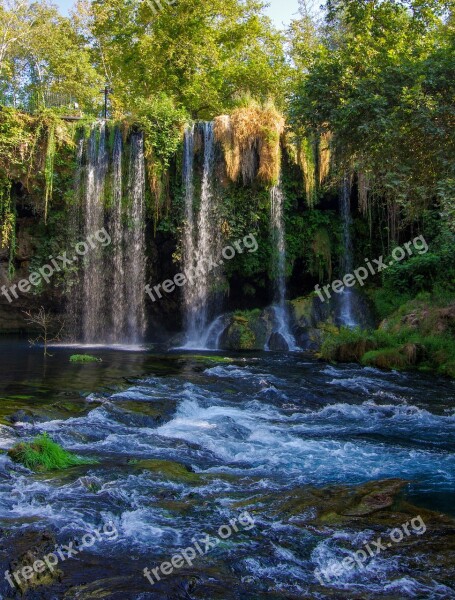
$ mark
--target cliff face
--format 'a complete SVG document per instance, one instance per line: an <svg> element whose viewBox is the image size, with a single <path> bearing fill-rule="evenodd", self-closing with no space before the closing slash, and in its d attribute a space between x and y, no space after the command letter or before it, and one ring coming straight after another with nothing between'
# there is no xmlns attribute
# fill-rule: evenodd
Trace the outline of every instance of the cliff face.
<svg viewBox="0 0 455 600"><path fill-rule="evenodd" d="M39 296L21 293L15 287L14 289L19 298L15 298L10 288L17 285L20 280L28 278L29 274L30 264L35 254L37 246L37 240L33 233L40 219L32 216L25 216L17 219L16 224L16 249L12 260L9 248L0 249L0 333L20 333L26 331L28 327L25 321L23 311L37 306L40 301ZM13 277L9 275L11 268L15 269ZM8 302L8 296L12 301Z"/></svg>

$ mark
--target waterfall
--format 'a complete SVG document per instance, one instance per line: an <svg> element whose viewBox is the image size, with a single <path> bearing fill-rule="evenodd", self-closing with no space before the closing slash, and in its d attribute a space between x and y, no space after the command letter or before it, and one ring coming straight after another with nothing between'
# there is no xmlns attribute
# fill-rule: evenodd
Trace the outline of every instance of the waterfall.
<svg viewBox="0 0 455 600"><path fill-rule="evenodd" d="M128 306L126 339L131 342L138 342L144 337L146 327L144 287L146 275L145 246L145 220L144 209L145 181L144 142L142 133L133 133L131 137L129 181L128 222L125 234L125 254L126 262L124 266L124 290L126 295L125 302Z"/></svg>
<svg viewBox="0 0 455 600"><path fill-rule="evenodd" d="M353 269L353 256L351 234L351 228L352 222L350 206L351 186L351 178L345 174L340 191L340 206L343 229L343 246L344 250L341 265L342 275L352 273ZM354 314L354 308L353 303L354 295L351 288L345 288L340 295L340 305L339 318L340 324L346 327L352 328L356 327L357 323Z"/></svg>
<svg viewBox="0 0 455 600"><path fill-rule="evenodd" d="M206 348L209 330L209 323L214 314L213 289L219 275L204 268L209 258L215 259L219 254L220 248L220 237L218 223L218 213L217 198L213 189L213 174L215 154L215 142L212 122L205 122L199 125L203 138L203 147L204 151L199 211L196 219L195 217L193 173L194 169L194 129L188 129L185 136L184 145L184 163L183 176L185 203L185 228L183 242L183 263L185 272L197 270L197 275L192 282L187 282L184 293L186 348Z"/></svg>
<svg viewBox="0 0 455 600"><path fill-rule="evenodd" d="M183 268L186 273L192 268L195 258L195 238L194 199L194 124L185 130L182 177L183 180L185 216L182 252ZM185 311L184 318L184 323L187 341L194 335L193 317L195 302L195 291L193 286L188 283L183 287L183 298Z"/></svg>
<svg viewBox="0 0 455 600"><path fill-rule="evenodd" d="M106 130L105 123L101 123L99 128L93 127L88 141L87 158L87 177L84 208L85 221L84 231L85 239L104 227L104 201L103 194L108 162L106 147ZM105 287L104 282L105 272L102 257L102 248L98 245L86 254L83 259L83 289L82 300L83 322L83 342L90 342L99 340L105 328L105 322L106 312L103 303Z"/></svg>
<svg viewBox="0 0 455 600"><path fill-rule="evenodd" d="M111 333L113 341L123 338L126 314L124 280L124 262L123 239L123 197L122 162L123 146L121 132L117 127L114 134L114 143L112 161L112 182L113 204L111 219L111 228L113 272L113 289L112 308L113 312L112 321L112 331Z"/></svg>
<svg viewBox="0 0 455 600"><path fill-rule="evenodd" d="M112 153L109 157L106 128L106 124L101 122L92 127L88 140L82 140L78 156L76 202L80 197L82 226L73 225L81 243L104 227L108 230L112 243L106 248L100 243L91 246L84 257L80 259L78 280L72 282L69 295L69 309L78 325L74 327L74 337L86 343L136 343L142 341L146 328L144 289L146 274L145 243L145 208L144 204L145 184L144 144L142 133L131 133L128 153L124 146L120 130L116 128L113 134ZM85 166L80 175L81 164ZM78 284L81 290L79 301Z"/></svg>
<svg viewBox="0 0 455 600"><path fill-rule="evenodd" d="M280 349L285 349L294 351L299 349L291 332L290 327L289 311L286 302L286 276L285 271L286 259L285 231L283 214L284 206L284 196L280 181L277 185L273 186L270 192L271 214L271 228L272 240L276 253L275 276L275 300L272 308L274 315L274 331L265 348L267 350L271 349L271 342L273 338L273 345Z"/></svg>

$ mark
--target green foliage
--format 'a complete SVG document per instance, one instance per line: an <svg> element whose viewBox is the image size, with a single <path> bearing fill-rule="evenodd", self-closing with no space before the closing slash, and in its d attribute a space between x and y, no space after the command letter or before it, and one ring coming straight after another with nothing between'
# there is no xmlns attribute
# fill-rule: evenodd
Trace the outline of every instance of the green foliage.
<svg viewBox="0 0 455 600"><path fill-rule="evenodd" d="M187 120L187 113L182 109L176 107L174 102L167 94L162 93L148 101L140 97L134 105L135 120L138 126L143 130L145 139L145 157L151 194L154 201L153 214L156 227L161 215L162 207L166 202L169 192L168 185L169 169L172 159L176 154L182 143L182 137L184 125Z"/></svg>
<svg viewBox="0 0 455 600"><path fill-rule="evenodd" d="M80 106L92 110L102 102L99 90L102 80L94 65L87 38L82 32L82 16L65 17L60 14L58 8L45 0L33 1L12 0L8 3L2 3L0 14L0 29L2 33L2 45L0 49L0 97L3 102L21 106L31 111L40 110L55 102L48 97L53 94L58 98L68 98L67 105L72 100L78 102ZM64 110L68 113L68 105Z"/></svg>
<svg viewBox="0 0 455 600"><path fill-rule="evenodd" d="M0 248L4 248L9 247L10 253L8 269L9 277L12 278L14 274L14 261L16 246L16 213L15 204L11 197L11 182L7 180L0 180Z"/></svg>
<svg viewBox="0 0 455 600"><path fill-rule="evenodd" d="M333 361L337 355L337 351L341 346L352 345L356 344L365 340L372 341L372 334L359 328L350 328L342 327L338 329L334 326L330 326L326 325L323 330L323 337L321 346L319 352L320 357L324 359L324 360Z"/></svg>
<svg viewBox="0 0 455 600"><path fill-rule="evenodd" d="M44 171L45 185L45 195L44 220L47 224L48 208L49 203L52 198L54 174L54 163L56 147L55 132L55 123L52 123L49 127L48 131L46 155Z"/></svg>
<svg viewBox="0 0 455 600"><path fill-rule="evenodd" d="M287 261L290 268L298 258L303 259L306 271L310 274L319 277L320 281L331 278L333 270L333 257L339 256L342 251L341 246L341 224L338 215L333 211L313 209L299 212L292 210L288 203L285 217L286 223Z"/></svg>
<svg viewBox="0 0 455 600"><path fill-rule="evenodd" d="M145 133L146 141L150 152L152 152L154 157L159 160L164 170L169 167L171 158L175 155L181 144L184 125L189 117L183 108L177 108L173 100L167 94L162 93L150 99L146 100L142 98L138 99L134 107L135 115L137 123Z"/></svg>
<svg viewBox="0 0 455 600"><path fill-rule="evenodd" d="M238 96L249 92L261 102L271 97L282 103L283 80L287 71L281 36L261 12L261 5L255 0L180 0L155 12L153 3L142 2L138 6L126 0L95 0L92 5L92 23L91 32L95 40L95 51L99 63L103 63L112 76L114 102L118 110L128 111L137 97L148 98L164 92L175 100L176 105L185 107L194 119L211 118L234 106Z"/></svg>
<svg viewBox="0 0 455 600"><path fill-rule="evenodd" d="M405 355L401 353L398 348L385 348L383 349L370 351L364 354L361 360L362 364L370 366L375 366L379 368L399 370L409 368L410 364Z"/></svg>
<svg viewBox="0 0 455 600"><path fill-rule="evenodd" d="M383 259L388 268L382 271L382 288L370 288L368 292L376 308L377 316L381 319L386 317L410 300L423 292L431 292L431 302L436 305L449 300L455 292L455 245L453 233L448 229L444 221L437 220L430 214L426 213L424 225L425 236L428 244L428 252L421 254L413 249L413 255L400 262L394 261L391 255Z"/></svg>
<svg viewBox="0 0 455 600"><path fill-rule="evenodd" d="M85 363L102 362L102 359L91 355L86 355L88 354L82 355L77 354L75 355L71 355L69 360L73 363Z"/></svg>
<svg viewBox="0 0 455 600"><path fill-rule="evenodd" d="M455 377L455 323L453 314L448 312L453 304L453 296L448 309L442 299L422 293L415 299L404 304L390 316L381 328L372 331L345 328L325 327L320 355L324 360L359 360L364 364L389 369L406 369L413 368L425 371L431 371Z"/></svg>
<svg viewBox="0 0 455 600"><path fill-rule="evenodd" d="M368 290L367 292L373 303L376 317L381 321L396 310L403 304L412 299L412 293L408 292L400 293L392 288L384 287L374 288Z"/></svg>
<svg viewBox="0 0 455 600"><path fill-rule="evenodd" d="M92 464L97 461L91 459L78 457L74 454L65 450L51 439L46 433L35 437L31 442L27 443L22 442L16 445L8 451L8 455L16 462L20 463L29 469L35 471L45 471L66 469L76 465Z"/></svg>
<svg viewBox="0 0 455 600"><path fill-rule="evenodd" d="M29 272L35 272L44 265L50 262L49 256L58 256L67 248L68 240L68 213L64 210L55 208L49 214L47 224L42 219L28 231L33 236L36 247L33 255L30 261ZM77 262L71 265L62 267L60 271L55 271L52 277L51 289L64 289L66 280L69 273L73 273L78 269ZM37 294L42 293L46 286L45 282L42 278L38 286L33 286L31 292Z"/></svg>
<svg viewBox="0 0 455 600"><path fill-rule="evenodd" d="M298 76L297 91L291 104L291 117L296 127L305 128L318 132L326 130L333 132L333 146L340 172L347 167L369 173L369 198L378 203L382 202L389 217L389 239L397 240L397 225L392 221L402 214L412 221L438 195L448 220L453 219L453 207L449 202L455 152L455 143L453 134L454 58L453 28L450 20L442 20L448 4L443 2L424 3L419 1L399 2L388 0L381 2L359 2L351 0L329 0L326 28L307 59L308 67Z"/></svg>

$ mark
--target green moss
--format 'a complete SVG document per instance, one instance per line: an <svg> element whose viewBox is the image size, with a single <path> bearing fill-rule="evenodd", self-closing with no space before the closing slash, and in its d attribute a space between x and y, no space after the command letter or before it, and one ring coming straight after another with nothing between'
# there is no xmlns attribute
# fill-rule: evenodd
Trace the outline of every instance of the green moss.
<svg viewBox="0 0 455 600"><path fill-rule="evenodd" d="M233 324L229 327L228 334L228 349L237 350L251 350L255 348L256 342L256 338L253 332L248 325L248 321L242 317L237 317ZM241 319L243 320L236 320Z"/></svg>
<svg viewBox="0 0 455 600"><path fill-rule="evenodd" d="M75 363L85 363L98 362L102 362L102 359L100 358L95 357L91 355L79 355L75 354L77 355L72 355L70 358L70 362Z"/></svg>
<svg viewBox="0 0 455 600"><path fill-rule="evenodd" d="M319 356L325 360L345 362L350 360L359 361L363 364L386 369L405 369L414 368L428 372L435 372L451 377L455 376L455 306L452 302L445 306L435 305L428 294L422 294L401 306L385 320L375 332L325 326L323 336L323 341Z"/></svg>
<svg viewBox="0 0 455 600"><path fill-rule="evenodd" d="M79 465L87 464L91 464L97 461L92 459L82 458L72 453L65 450L45 433L34 438L31 442L27 443L22 442L16 445L8 451L8 455L15 461L34 471L41 471L60 470Z"/></svg>
<svg viewBox="0 0 455 600"><path fill-rule="evenodd" d="M201 476L193 472L186 466L180 463L172 461L160 459L147 459L145 460L131 461L130 464L133 464L135 468L158 473L171 481L175 481L184 483L197 485L203 482Z"/></svg>

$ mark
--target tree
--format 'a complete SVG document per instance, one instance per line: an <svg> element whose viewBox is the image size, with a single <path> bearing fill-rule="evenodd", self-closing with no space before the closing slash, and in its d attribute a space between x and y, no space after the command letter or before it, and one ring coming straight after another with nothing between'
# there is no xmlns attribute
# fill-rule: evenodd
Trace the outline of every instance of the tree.
<svg viewBox="0 0 455 600"><path fill-rule="evenodd" d="M280 104L282 100L283 81L286 76L286 65L281 36L272 26L270 20L261 14L262 4L255 0L183 0L171 5L163 5L163 9L157 13L151 2L138 4L125 0L94 0L92 7L91 31L97 53L98 64L111 74L114 91L114 100L122 111L130 111L137 97L147 99L162 92L173 98L177 105L184 107L196 118L210 118L233 106L238 96L247 93L263 101L271 97Z"/></svg>
<svg viewBox="0 0 455 600"><path fill-rule="evenodd" d="M453 2L414 0L403 2L391 0L330 0L327 4L327 18L320 45L314 52L308 73L298 81L292 107L292 114L296 123L308 129L331 131L340 170L350 167L367 174L377 197L382 198L393 211L414 219L433 201L453 185L454 142L453 138L454 110L454 33L448 14Z"/></svg>
<svg viewBox="0 0 455 600"><path fill-rule="evenodd" d="M91 53L86 40L79 31L77 21L61 16L56 7L45 0L34 2L27 0L1 0L0 9L1 36L0 41L0 75L2 79L3 94L15 105L29 106L31 101L39 107L45 107L44 96L45 92L55 92L64 96L73 97L82 104L91 107L98 99L99 86L102 81L91 62Z"/></svg>
<svg viewBox="0 0 455 600"><path fill-rule="evenodd" d="M49 343L60 341L60 335L64 327L64 323L59 319L52 315L41 306L38 312L32 313L32 311L23 311L26 318L26 322L31 325L36 326L40 332L36 338L29 340L30 344L34 345L40 342L43 342L43 348L44 356L51 356L47 351Z"/></svg>

